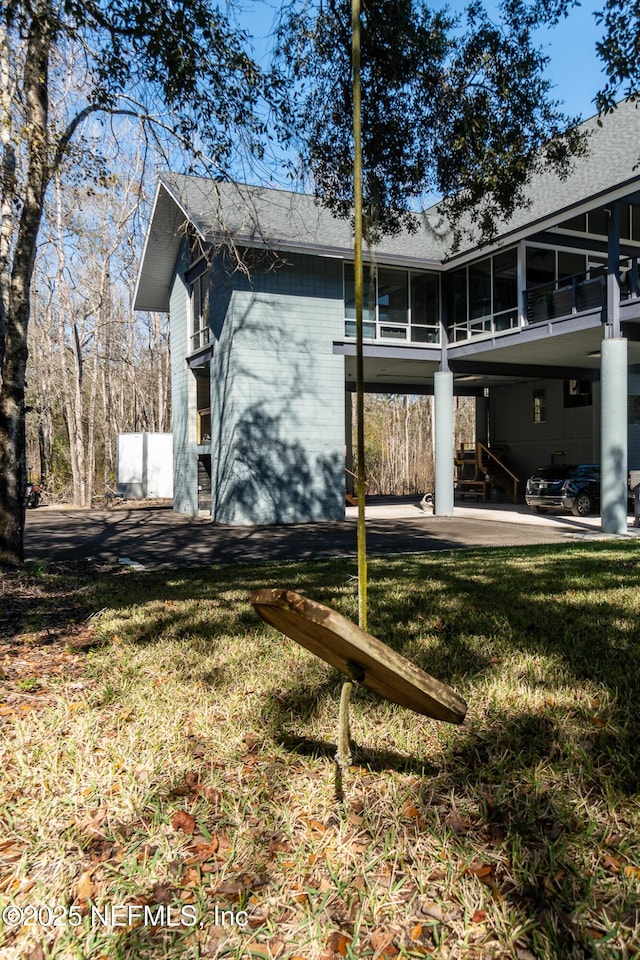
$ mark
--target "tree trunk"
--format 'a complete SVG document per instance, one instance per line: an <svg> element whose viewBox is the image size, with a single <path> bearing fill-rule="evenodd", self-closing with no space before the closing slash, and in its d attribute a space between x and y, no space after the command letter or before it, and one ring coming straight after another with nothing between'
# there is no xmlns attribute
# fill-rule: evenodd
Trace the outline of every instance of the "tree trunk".
<svg viewBox="0 0 640 960"><path fill-rule="evenodd" d="M25 123L30 133L27 148L27 185L20 217L10 276L8 265L3 263L0 281L9 293L3 292L2 301L8 305L6 316L2 317L4 332L0 365L2 382L0 388L0 456L5 482L0 485L0 563L15 565L22 563L24 558L25 488L26 478L25 397L25 379L27 356L27 333L30 310L30 290L34 267L38 233L42 216L48 169L48 68L50 35L47 29L47 0L37 4L28 35L23 82L27 116Z"/></svg>

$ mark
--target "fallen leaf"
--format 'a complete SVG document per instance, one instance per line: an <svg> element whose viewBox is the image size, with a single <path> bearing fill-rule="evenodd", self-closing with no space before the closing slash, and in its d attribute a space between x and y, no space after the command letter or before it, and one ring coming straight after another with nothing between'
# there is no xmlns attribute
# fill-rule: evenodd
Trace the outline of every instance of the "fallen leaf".
<svg viewBox="0 0 640 960"><path fill-rule="evenodd" d="M313 819L307 823L307 836L313 835L315 833L326 833L327 828L324 824L317 820Z"/></svg>
<svg viewBox="0 0 640 960"><path fill-rule="evenodd" d="M484 910L476 910L473 915L471 919L471 923L483 923L486 919L488 913Z"/></svg>
<svg viewBox="0 0 640 960"><path fill-rule="evenodd" d="M266 958L264 960L277 960L285 949L285 942L278 938L274 938L266 943L262 943L255 941L250 941L243 945L243 955L250 957Z"/></svg>
<svg viewBox="0 0 640 960"><path fill-rule="evenodd" d="M634 866L636 865L627 864L624 868L623 872L625 876L636 879L640 879L640 867Z"/></svg>
<svg viewBox="0 0 640 960"><path fill-rule="evenodd" d="M89 818L85 820L81 826L82 834L89 839L104 839L105 833L101 826L107 815L107 807L99 807L93 812Z"/></svg>
<svg viewBox="0 0 640 960"><path fill-rule="evenodd" d="M201 880L200 871L194 867L185 868L180 880L180 885L184 887L192 887L201 885Z"/></svg>
<svg viewBox="0 0 640 960"><path fill-rule="evenodd" d="M613 873L619 873L622 867L621 863L618 859L613 856L609 854L605 854L602 860L602 865L604 869L609 871Z"/></svg>
<svg viewBox="0 0 640 960"><path fill-rule="evenodd" d="M76 885L75 897L77 901L87 902L93 897L94 891L94 886L92 878L93 869L89 869L84 871L79 878Z"/></svg>
<svg viewBox="0 0 640 960"><path fill-rule="evenodd" d="M425 901L420 906L421 913L430 918L442 923L449 923L457 919L462 915L460 909L454 909L448 912L444 910L442 906L432 901Z"/></svg>
<svg viewBox="0 0 640 960"><path fill-rule="evenodd" d="M193 834L195 830L196 822L192 814L185 811L177 811L172 818L172 823L173 829L177 831L180 830L187 834Z"/></svg>
<svg viewBox="0 0 640 960"><path fill-rule="evenodd" d="M156 884L152 890L152 902L155 904L162 904L167 905L172 903L175 895L172 887L162 884Z"/></svg>
<svg viewBox="0 0 640 960"><path fill-rule="evenodd" d="M385 960L396 957L399 953L399 949L394 943L395 932L386 928L379 928L371 933L370 938L371 946L375 952L375 956Z"/></svg>
<svg viewBox="0 0 640 960"><path fill-rule="evenodd" d="M219 845L217 837L213 835L210 843L196 844L194 848L194 855L186 861L188 865L192 865L196 863L204 863L211 859L218 851Z"/></svg>
<svg viewBox="0 0 640 960"><path fill-rule="evenodd" d="M23 955L24 960L45 960L45 955L41 944L36 944L32 949L25 953Z"/></svg>
<svg viewBox="0 0 640 960"><path fill-rule="evenodd" d="M339 956L346 957L348 946L352 940L351 936L345 934L341 931L333 931L330 935L327 944L328 949L334 953L337 953Z"/></svg>
<svg viewBox="0 0 640 960"><path fill-rule="evenodd" d="M453 810L446 819L447 826L456 834L463 834L469 831L474 826L471 822L458 816L458 814Z"/></svg>
<svg viewBox="0 0 640 960"><path fill-rule="evenodd" d="M411 928L410 935L410 939L414 941L418 940L422 937L423 929L422 924L416 924Z"/></svg>
<svg viewBox="0 0 640 960"><path fill-rule="evenodd" d="M242 883L238 882L227 881L220 884L216 887L215 892L229 900L239 900L246 889L246 885Z"/></svg>
<svg viewBox="0 0 640 960"><path fill-rule="evenodd" d="M494 865L490 864L486 864L475 862L473 862L467 867L466 872L481 879L488 877L494 872Z"/></svg>

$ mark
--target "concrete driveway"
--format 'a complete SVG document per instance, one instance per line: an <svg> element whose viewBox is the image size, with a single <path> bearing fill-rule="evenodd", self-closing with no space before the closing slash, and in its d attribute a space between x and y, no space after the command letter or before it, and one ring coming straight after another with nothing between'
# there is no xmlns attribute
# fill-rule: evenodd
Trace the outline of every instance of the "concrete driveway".
<svg viewBox="0 0 640 960"><path fill-rule="evenodd" d="M294 560L327 557L348 557L356 555L356 508L349 507L344 522L258 527L233 527L214 524L207 518L190 518L173 512L170 508L151 508L133 503L110 511L74 509L45 506L27 512L25 554L28 561L39 558L55 561L90 559L110 564L126 559L150 569L202 566L218 563ZM467 547L507 546L557 542L600 535L600 518L577 519L569 515L536 516L525 507L483 505L455 506L454 517L435 517L420 510L417 498L381 499L367 506L367 548L370 555L425 552ZM640 533L630 525L629 536Z"/></svg>

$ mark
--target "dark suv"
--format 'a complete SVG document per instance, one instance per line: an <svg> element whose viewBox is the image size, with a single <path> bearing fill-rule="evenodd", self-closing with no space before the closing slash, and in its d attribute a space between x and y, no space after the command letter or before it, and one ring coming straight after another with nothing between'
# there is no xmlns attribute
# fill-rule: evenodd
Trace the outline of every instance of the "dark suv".
<svg viewBox="0 0 640 960"><path fill-rule="evenodd" d="M600 506L600 466L596 464L584 464L582 465L550 465L537 469L527 482L525 496L526 503L537 513L546 513L551 510L568 509L576 516L584 517Z"/></svg>

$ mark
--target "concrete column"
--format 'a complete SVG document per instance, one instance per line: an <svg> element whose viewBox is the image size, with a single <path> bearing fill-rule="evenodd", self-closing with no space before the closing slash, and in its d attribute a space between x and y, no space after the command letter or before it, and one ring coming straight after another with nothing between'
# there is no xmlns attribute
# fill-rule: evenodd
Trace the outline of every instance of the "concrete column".
<svg viewBox="0 0 640 960"><path fill-rule="evenodd" d="M628 367L626 338L617 337L603 340L601 344L601 519L603 533L619 534L627 531L627 438L628 434L627 417L627 371Z"/></svg>
<svg viewBox="0 0 640 960"><path fill-rule="evenodd" d="M435 470L435 515L452 516L454 503L454 443L453 420L453 375L451 371L439 371L434 374L434 448Z"/></svg>

